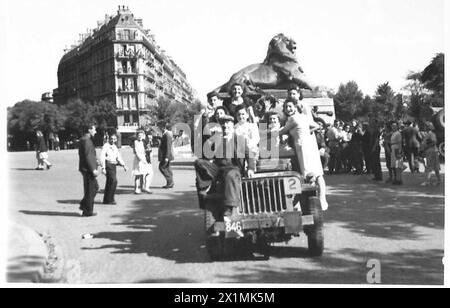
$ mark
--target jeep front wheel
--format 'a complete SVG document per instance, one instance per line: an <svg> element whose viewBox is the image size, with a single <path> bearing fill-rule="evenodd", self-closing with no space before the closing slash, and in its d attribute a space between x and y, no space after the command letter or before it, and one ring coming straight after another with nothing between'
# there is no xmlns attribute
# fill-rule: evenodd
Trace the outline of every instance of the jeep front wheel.
<svg viewBox="0 0 450 308"><path fill-rule="evenodd" d="M323 216L322 208L321 207L319 198L315 197L310 197L308 201L308 214L313 216L314 221L314 225L308 227L305 231L307 235L308 239L308 250L310 255L314 257L320 256L323 254L324 246Z"/></svg>

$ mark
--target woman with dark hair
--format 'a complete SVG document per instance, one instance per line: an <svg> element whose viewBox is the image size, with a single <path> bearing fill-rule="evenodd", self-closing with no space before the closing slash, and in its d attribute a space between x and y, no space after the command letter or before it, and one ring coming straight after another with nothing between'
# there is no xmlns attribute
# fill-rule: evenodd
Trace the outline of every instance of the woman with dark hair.
<svg viewBox="0 0 450 308"><path fill-rule="evenodd" d="M319 126L316 122L312 121L307 109L302 103L292 98L288 98L284 104L284 110L285 114L288 118L286 124L280 131L280 135L289 134L293 140L293 147L297 161L297 170L305 179L309 178L311 182L315 182L319 188L319 196L321 204L323 210L327 210L328 206L326 198L326 186L323 175L324 175L322 164L316 138L313 132L319 128Z"/></svg>
<svg viewBox="0 0 450 308"><path fill-rule="evenodd" d="M230 88L229 93L231 99L224 104L224 105L230 116L235 117L237 107L243 106L248 109L249 114L251 122L254 122L255 116L254 114L252 101L246 96L246 87L240 83L235 82Z"/></svg>

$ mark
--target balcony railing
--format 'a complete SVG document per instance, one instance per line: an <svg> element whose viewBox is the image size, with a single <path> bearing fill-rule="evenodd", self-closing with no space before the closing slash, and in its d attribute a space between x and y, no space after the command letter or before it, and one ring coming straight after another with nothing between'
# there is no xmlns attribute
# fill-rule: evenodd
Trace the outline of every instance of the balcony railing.
<svg viewBox="0 0 450 308"><path fill-rule="evenodd" d="M123 88L119 87L118 90L119 95L121 93L135 93L139 92L139 88L135 87L137 88L132 87L121 89Z"/></svg>
<svg viewBox="0 0 450 308"><path fill-rule="evenodd" d="M130 58L134 59L138 58L142 58L144 57L141 51L136 51L130 50L122 51L124 50L117 52L116 55L117 58L123 58L130 59Z"/></svg>
<svg viewBox="0 0 450 308"><path fill-rule="evenodd" d="M138 74L138 71L139 70L130 68L126 69L120 68L115 72L119 75L129 75Z"/></svg>

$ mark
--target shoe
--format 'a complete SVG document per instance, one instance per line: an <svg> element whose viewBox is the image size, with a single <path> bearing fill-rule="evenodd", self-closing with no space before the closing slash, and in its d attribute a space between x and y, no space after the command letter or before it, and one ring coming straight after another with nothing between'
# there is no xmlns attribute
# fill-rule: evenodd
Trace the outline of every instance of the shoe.
<svg viewBox="0 0 450 308"><path fill-rule="evenodd" d="M97 213L96 212L90 213L83 212L82 215L84 217L90 217L97 216Z"/></svg>
<svg viewBox="0 0 450 308"><path fill-rule="evenodd" d="M153 192L148 189L144 189L143 191L148 194L153 194Z"/></svg>
<svg viewBox="0 0 450 308"><path fill-rule="evenodd" d="M52 166L52 164L48 165L47 166L47 170L49 170Z"/></svg>
<svg viewBox="0 0 450 308"><path fill-rule="evenodd" d="M142 191L140 189L136 189L134 193L137 194L141 194Z"/></svg>
<svg viewBox="0 0 450 308"><path fill-rule="evenodd" d="M170 189L174 187L174 184L170 184L172 185L166 185L161 188L167 189Z"/></svg>
<svg viewBox="0 0 450 308"><path fill-rule="evenodd" d="M44 168L38 167L36 167L35 170L44 170Z"/></svg>
<svg viewBox="0 0 450 308"><path fill-rule="evenodd" d="M118 204L114 201L110 202L103 202L103 204L108 205L116 205Z"/></svg>

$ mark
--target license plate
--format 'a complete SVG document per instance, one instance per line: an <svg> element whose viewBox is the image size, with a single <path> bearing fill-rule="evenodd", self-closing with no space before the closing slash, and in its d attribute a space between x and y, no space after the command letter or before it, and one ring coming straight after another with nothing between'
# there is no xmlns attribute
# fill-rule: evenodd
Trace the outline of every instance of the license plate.
<svg viewBox="0 0 450 308"><path fill-rule="evenodd" d="M289 177L283 179L284 183L285 193L288 195L300 194L302 189L301 182L299 178L295 177Z"/></svg>
<svg viewBox="0 0 450 308"><path fill-rule="evenodd" d="M243 236L243 231L242 233L243 228L242 227L243 225L241 221L229 221L231 222L226 222L224 223L225 227L225 237L228 238L237 238Z"/></svg>

